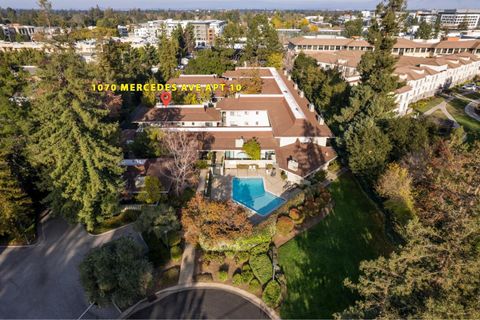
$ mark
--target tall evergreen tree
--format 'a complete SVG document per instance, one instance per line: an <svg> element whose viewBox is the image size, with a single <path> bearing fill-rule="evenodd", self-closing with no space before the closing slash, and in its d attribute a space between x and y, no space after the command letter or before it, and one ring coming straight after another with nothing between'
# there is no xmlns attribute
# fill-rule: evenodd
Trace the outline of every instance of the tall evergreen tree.
<svg viewBox="0 0 480 320"><path fill-rule="evenodd" d="M178 64L177 54L179 47L177 39L173 38L169 39L166 32L162 32L159 41L158 51L159 59L159 70L162 77L165 82L175 75L175 71Z"/></svg>
<svg viewBox="0 0 480 320"><path fill-rule="evenodd" d="M365 53L362 57L358 67L361 77L360 84L352 88L349 106L342 109L339 115L334 117L338 124L340 131L344 131L344 139L338 138L339 144L345 147L349 157L349 164L356 173L372 178L376 178L377 171L385 166L391 146L388 138L379 129L381 121L394 117L393 111L396 107L394 92L399 85L397 76L393 75L396 59L391 53L396 40L395 35L399 33L401 13L405 7L404 0L389 0L378 4L376 11L376 18L372 19L372 24L368 31L367 39L374 49ZM377 139L376 143L383 143L377 146L375 151L361 146L370 143L372 139ZM367 132L372 130L375 136L372 138ZM371 157L370 151L375 153L375 157ZM363 132L356 132L360 128Z"/></svg>
<svg viewBox="0 0 480 320"><path fill-rule="evenodd" d="M422 20L417 31L415 35L415 38L423 39L424 40L428 40L431 38L432 32L432 26L424 20Z"/></svg>
<svg viewBox="0 0 480 320"><path fill-rule="evenodd" d="M261 15L256 15L251 18L248 24L247 39L243 58L247 61L253 64L264 64L272 53L282 53L282 47L275 29L270 23L266 15L260 14Z"/></svg>
<svg viewBox="0 0 480 320"><path fill-rule="evenodd" d="M45 181L44 185L49 192L46 200L55 212L86 224L88 230L92 229L96 223L113 214L116 208L120 184L121 169L119 165L122 151L113 144L118 128L116 124L104 122L109 110L101 109L102 100L100 94L87 90L90 86L91 76L81 58L71 52L54 54L39 73L41 80L38 85L32 111L36 121L35 130L31 137L29 148L32 161L43 169Z"/></svg>
<svg viewBox="0 0 480 320"><path fill-rule="evenodd" d="M25 84L23 80L22 73L14 73L8 59L3 59L7 54L1 53L0 58L0 236L6 236L10 238L20 238L26 229L32 221L33 210L32 205L32 200L22 187L20 173L23 173L24 161L23 152L25 145L25 138L28 127L27 119L28 105L17 105L11 99L15 93L19 93Z"/></svg>

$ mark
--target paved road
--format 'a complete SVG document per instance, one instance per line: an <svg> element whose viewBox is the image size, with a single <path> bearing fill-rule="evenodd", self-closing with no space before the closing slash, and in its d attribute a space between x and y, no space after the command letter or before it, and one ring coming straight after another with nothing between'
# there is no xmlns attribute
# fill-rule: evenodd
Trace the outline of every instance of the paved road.
<svg viewBox="0 0 480 320"><path fill-rule="evenodd" d="M92 248L119 237L127 235L138 236L130 226L99 236L90 236L81 225L70 226L63 220L59 218L47 220L42 226L43 233L37 245L31 247L13 248L0 248L0 318L77 318L85 311L89 304L86 300L84 293L79 281L78 266L87 252ZM118 318L119 312L114 307L101 309L93 308L83 317L90 318Z"/></svg>
<svg viewBox="0 0 480 320"><path fill-rule="evenodd" d="M130 318L135 319L271 319L264 312L255 305L238 295L221 290L215 289L192 289L169 295L156 303L131 315Z"/></svg>

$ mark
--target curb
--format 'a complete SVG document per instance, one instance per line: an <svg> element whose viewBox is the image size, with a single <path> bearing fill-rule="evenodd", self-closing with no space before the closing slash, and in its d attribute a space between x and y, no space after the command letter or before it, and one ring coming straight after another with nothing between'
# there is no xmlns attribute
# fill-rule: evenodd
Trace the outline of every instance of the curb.
<svg viewBox="0 0 480 320"><path fill-rule="evenodd" d="M214 289L227 291L233 294L235 294L243 298L258 307L264 312L273 320L279 320L281 319L274 310L267 306L261 299L249 292L229 285L217 283L213 283L197 282L198 283L177 285L169 288L164 289L155 293L157 297L154 301L148 302L146 298L141 300L123 312L118 319L125 319L134 312L145 308L158 302L172 294L193 289Z"/></svg>

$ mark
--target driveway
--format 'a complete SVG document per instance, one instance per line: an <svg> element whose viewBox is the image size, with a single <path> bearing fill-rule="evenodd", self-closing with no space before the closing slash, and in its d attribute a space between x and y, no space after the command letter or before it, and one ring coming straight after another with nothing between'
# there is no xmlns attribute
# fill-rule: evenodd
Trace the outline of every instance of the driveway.
<svg viewBox="0 0 480 320"><path fill-rule="evenodd" d="M138 234L133 229L131 225L106 234L95 236L89 235L81 225L69 225L63 220L59 218L54 218L43 223L40 229L40 237L36 246L16 248L0 248L0 318L79 318L89 306L79 281L78 266L87 252L91 249L119 237L130 235L135 238L139 238ZM92 308L82 318L118 318L119 312L113 307L108 308Z"/></svg>
<svg viewBox="0 0 480 320"><path fill-rule="evenodd" d="M156 303L134 313L128 318L135 319L270 319L267 314L253 303L236 294L217 289L192 289L171 294L160 300Z"/></svg>

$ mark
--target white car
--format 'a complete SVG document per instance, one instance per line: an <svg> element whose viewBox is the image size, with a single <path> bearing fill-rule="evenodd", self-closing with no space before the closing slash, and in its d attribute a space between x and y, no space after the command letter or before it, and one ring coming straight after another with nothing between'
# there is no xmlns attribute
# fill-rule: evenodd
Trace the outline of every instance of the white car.
<svg viewBox="0 0 480 320"><path fill-rule="evenodd" d="M462 87L463 90L474 91L477 89L476 85L473 83L469 83L471 84L467 84L463 86Z"/></svg>

